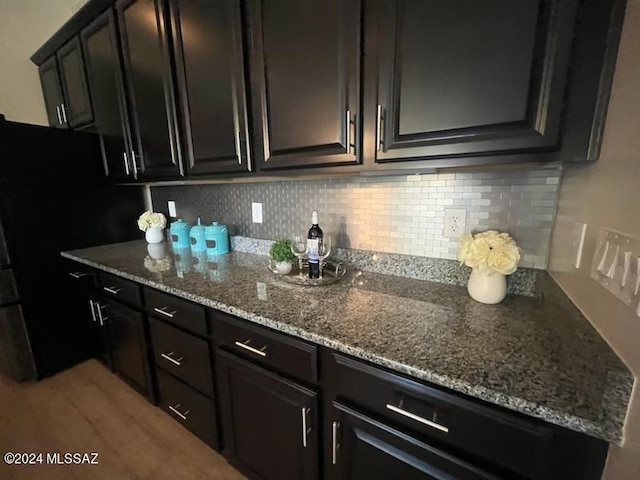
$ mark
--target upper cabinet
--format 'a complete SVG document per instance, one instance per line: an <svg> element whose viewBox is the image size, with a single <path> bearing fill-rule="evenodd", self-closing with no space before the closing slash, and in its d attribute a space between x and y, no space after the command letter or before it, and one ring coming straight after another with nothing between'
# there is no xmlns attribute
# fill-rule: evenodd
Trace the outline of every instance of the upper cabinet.
<svg viewBox="0 0 640 480"><path fill-rule="evenodd" d="M375 19L378 47L377 77L371 79L377 92L376 119L376 162L382 162L439 157L481 155L502 152L544 150L558 145L564 93L577 2L571 0L524 0L517 2L509 0L463 0L452 2L445 0L397 0L381 2Z"/></svg>
<svg viewBox="0 0 640 480"><path fill-rule="evenodd" d="M574 0L457 0L277 0L91 0L32 57L39 67L50 123L55 126L76 128L91 124L102 137L107 175L118 180L156 181L261 171L388 172L523 162L581 161L598 159L626 0L601 2ZM107 12L115 2L117 22ZM90 82L84 80L85 62ZM76 36L82 26L81 42Z"/></svg>
<svg viewBox="0 0 640 480"><path fill-rule="evenodd" d="M171 62L169 48L167 26L167 13L163 0L123 0L116 3L122 44L131 118L134 147L131 162L135 175L141 179L148 180L178 177L184 175L181 157L180 139L177 124Z"/></svg>
<svg viewBox="0 0 640 480"><path fill-rule="evenodd" d="M172 34L176 63L176 69L185 140L185 155L189 175L250 171L252 166L244 75L244 63L242 43L242 20L239 0L196 1L170 0Z"/></svg>
<svg viewBox="0 0 640 480"><path fill-rule="evenodd" d="M90 88L95 120L95 129L100 136L106 176L119 181L133 179L134 174L133 157L133 147L131 142L120 56L115 15L112 10L108 10L82 31L81 36L85 56L87 75Z"/></svg>
<svg viewBox="0 0 640 480"><path fill-rule="evenodd" d="M281 0L276 2L265 0L250 0L248 4L250 31L250 54L255 145L255 156L260 169L269 169L322 166L358 163L361 138L360 131L361 63L361 6L359 0L335 0L317 1Z"/></svg>
<svg viewBox="0 0 640 480"><path fill-rule="evenodd" d="M63 119L61 108L64 104L64 100L62 92L62 88L60 83L58 66L56 57L54 55L41 64L38 68L49 125L58 128L68 128L66 123Z"/></svg>

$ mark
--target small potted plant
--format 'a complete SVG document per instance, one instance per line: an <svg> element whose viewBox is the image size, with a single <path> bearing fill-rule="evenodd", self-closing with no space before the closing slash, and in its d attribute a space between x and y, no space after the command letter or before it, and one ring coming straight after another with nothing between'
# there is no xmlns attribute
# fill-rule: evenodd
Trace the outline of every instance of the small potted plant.
<svg viewBox="0 0 640 480"><path fill-rule="evenodd" d="M270 247L270 257L273 262L273 269L279 274L289 274L292 268L292 261L296 258L292 250L292 244L290 240L286 239L279 239Z"/></svg>

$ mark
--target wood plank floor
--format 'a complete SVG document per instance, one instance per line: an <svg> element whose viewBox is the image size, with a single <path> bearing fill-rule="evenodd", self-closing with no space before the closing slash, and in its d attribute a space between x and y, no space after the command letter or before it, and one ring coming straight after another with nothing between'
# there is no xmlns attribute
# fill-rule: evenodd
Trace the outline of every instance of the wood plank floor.
<svg viewBox="0 0 640 480"><path fill-rule="evenodd" d="M148 402L97 361L91 360L43 381L25 384L17 384L0 376L0 455L10 452L60 453L71 452L98 452L98 465L6 465L0 458L0 479L5 480L238 480L245 478L228 464L226 460L181 426L168 415Z"/></svg>

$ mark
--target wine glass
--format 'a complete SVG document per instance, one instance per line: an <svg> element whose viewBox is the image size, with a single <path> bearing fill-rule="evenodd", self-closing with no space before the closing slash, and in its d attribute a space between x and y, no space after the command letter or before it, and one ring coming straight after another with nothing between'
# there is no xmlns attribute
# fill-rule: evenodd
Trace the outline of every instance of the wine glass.
<svg viewBox="0 0 640 480"><path fill-rule="evenodd" d="M331 251L331 236L325 234L321 242L319 242L318 249L319 262L320 278L322 278L323 269L326 258L330 255Z"/></svg>
<svg viewBox="0 0 640 480"><path fill-rule="evenodd" d="M299 235L295 235L291 242L291 250L298 259L299 267L299 272L302 276L303 263L303 259L307 256L307 241L306 236Z"/></svg>

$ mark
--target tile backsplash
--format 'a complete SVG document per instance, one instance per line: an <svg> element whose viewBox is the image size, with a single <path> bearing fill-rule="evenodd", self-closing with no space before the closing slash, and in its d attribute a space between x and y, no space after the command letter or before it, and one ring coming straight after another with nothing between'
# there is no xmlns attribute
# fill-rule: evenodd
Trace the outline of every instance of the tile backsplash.
<svg viewBox="0 0 640 480"><path fill-rule="evenodd" d="M556 168L509 171L454 173L381 177L357 177L248 183L171 186L156 186L151 189L154 210L167 213L167 200L176 201L178 216L192 223L198 215L205 224L215 220L228 226L231 234L264 239L272 239L306 233L311 224L311 210L318 210L321 229L332 236L337 247L450 259L456 256L457 240L443 236L445 208L463 208L467 210L467 231L480 231L492 228L510 232L523 250L522 266L542 269L546 268L550 234L553 223L561 170ZM263 203L263 224L253 224L251 218L251 202Z"/></svg>

